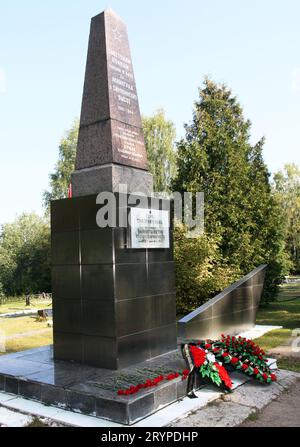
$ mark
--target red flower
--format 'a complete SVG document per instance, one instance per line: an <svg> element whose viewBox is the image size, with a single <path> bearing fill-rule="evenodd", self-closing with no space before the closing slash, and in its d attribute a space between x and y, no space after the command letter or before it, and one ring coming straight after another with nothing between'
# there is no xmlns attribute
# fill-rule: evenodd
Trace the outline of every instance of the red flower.
<svg viewBox="0 0 300 447"><path fill-rule="evenodd" d="M129 390L126 390L130 393L128 394L134 394L138 392L139 390L138 386L130 386Z"/></svg>
<svg viewBox="0 0 300 447"><path fill-rule="evenodd" d="M206 357L206 354L204 350L200 348L195 346L191 346L190 349L191 354L194 361L195 366L198 367L202 366L205 361Z"/></svg>
<svg viewBox="0 0 300 447"><path fill-rule="evenodd" d="M175 375L171 373L172 374L170 374L165 378L170 381L171 380L175 379Z"/></svg>
<svg viewBox="0 0 300 447"><path fill-rule="evenodd" d="M217 363L216 361L214 364L214 365L217 369L219 373L219 375L221 379L227 388L231 389L232 387L232 383L230 378L225 368Z"/></svg>
<svg viewBox="0 0 300 447"><path fill-rule="evenodd" d="M256 368L255 367L253 371L255 375L258 375L260 373L258 369Z"/></svg>
<svg viewBox="0 0 300 447"><path fill-rule="evenodd" d="M183 376L188 376L190 372L188 369L185 369L182 373Z"/></svg>
<svg viewBox="0 0 300 447"><path fill-rule="evenodd" d="M270 376L272 381L277 381L277 376L275 374L271 374L271 376Z"/></svg>
<svg viewBox="0 0 300 447"><path fill-rule="evenodd" d="M224 358L225 358L229 356L229 354L225 352L222 354L223 359Z"/></svg>
<svg viewBox="0 0 300 447"><path fill-rule="evenodd" d="M267 374L265 373L264 372L262 376L264 380L267 380L269 378Z"/></svg>
<svg viewBox="0 0 300 447"><path fill-rule="evenodd" d="M242 368L244 371L248 369L248 365L246 364L244 364L243 363Z"/></svg>
<svg viewBox="0 0 300 447"><path fill-rule="evenodd" d="M125 395L125 390L118 390L118 393L116 394L121 395Z"/></svg>
<svg viewBox="0 0 300 447"><path fill-rule="evenodd" d="M210 344L206 344L205 347L205 349L209 349L213 346Z"/></svg>
<svg viewBox="0 0 300 447"><path fill-rule="evenodd" d="M240 360L238 358L234 357L232 357L231 362L232 365L236 365L236 363Z"/></svg>

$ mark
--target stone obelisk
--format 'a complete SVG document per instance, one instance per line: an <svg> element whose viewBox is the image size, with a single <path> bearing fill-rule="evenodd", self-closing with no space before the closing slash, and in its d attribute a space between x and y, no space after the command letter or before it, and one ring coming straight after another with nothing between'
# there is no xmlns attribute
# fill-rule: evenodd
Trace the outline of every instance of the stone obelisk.
<svg viewBox="0 0 300 447"><path fill-rule="evenodd" d="M118 369L150 359L173 350L177 348L175 298L175 285L171 230L165 222L169 216L169 202L162 199L153 204L148 195L143 209L128 203L128 195L118 193L118 184L126 184L129 192L150 192L152 188L152 177L147 168L147 160L140 115L126 28L125 24L110 9L92 19L75 171L72 177L73 198L51 202L52 271L54 358L110 369ZM132 216L131 228L123 228L119 223L113 227L100 228L97 224L96 217L101 207L96 200L98 193L113 192L119 214ZM164 218L160 218L160 211L164 212Z"/></svg>
<svg viewBox="0 0 300 447"><path fill-rule="evenodd" d="M148 172L147 159L136 87L126 26L122 20L111 10L107 10L92 19L83 96L76 164L76 171L72 174L73 197L97 193L103 190L118 191L119 183L127 183L128 192L150 192L153 187L152 175Z"/></svg>

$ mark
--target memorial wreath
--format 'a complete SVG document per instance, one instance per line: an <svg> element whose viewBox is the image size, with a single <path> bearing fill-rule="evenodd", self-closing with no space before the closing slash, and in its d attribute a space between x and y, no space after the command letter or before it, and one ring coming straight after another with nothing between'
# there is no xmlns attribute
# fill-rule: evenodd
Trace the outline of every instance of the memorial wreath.
<svg viewBox="0 0 300 447"><path fill-rule="evenodd" d="M222 334L220 340L214 340L196 341L182 344L181 349L183 357L186 363L187 367L183 372L177 372L171 373L165 376L161 375L153 379L148 379L144 382L137 385L132 385L129 389L118 390L118 395L128 395L135 394L143 389L154 387L158 385L163 381L168 381L177 379L188 380L187 387L187 394L194 397L194 391L204 384L212 383L221 388L225 391L230 392L233 385L228 372L235 370L242 372L252 377L262 383L269 384L277 380L275 374L271 372L267 360L266 353L256 344L251 340L245 338L226 335Z"/></svg>

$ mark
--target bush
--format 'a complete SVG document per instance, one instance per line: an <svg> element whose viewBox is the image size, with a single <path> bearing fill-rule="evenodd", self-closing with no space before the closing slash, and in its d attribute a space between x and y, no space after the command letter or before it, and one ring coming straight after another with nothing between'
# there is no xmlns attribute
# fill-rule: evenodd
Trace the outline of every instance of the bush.
<svg viewBox="0 0 300 447"><path fill-rule="evenodd" d="M231 268L221 255L218 244L218 240L205 235L194 238L187 237L187 229L182 225L176 225L174 232L174 253L176 269L177 312L179 315L191 312L228 286L240 277L240 273L235 269Z"/></svg>

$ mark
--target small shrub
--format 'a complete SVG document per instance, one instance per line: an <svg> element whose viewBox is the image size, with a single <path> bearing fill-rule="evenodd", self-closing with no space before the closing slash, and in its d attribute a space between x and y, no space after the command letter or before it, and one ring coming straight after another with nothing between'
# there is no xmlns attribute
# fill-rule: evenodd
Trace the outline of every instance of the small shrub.
<svg viewBox="0 0 300 447"><path fill-rule="evenodd" d="M176 225L174 232L174 252L176 271L177 311L179 315L191 312L228 286L240 277L240 273L228 265L221 255L218 245L218 240L207 235L191 238L187 237L187 229L182 225Z"/></svg>

